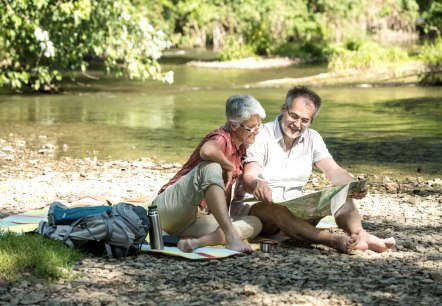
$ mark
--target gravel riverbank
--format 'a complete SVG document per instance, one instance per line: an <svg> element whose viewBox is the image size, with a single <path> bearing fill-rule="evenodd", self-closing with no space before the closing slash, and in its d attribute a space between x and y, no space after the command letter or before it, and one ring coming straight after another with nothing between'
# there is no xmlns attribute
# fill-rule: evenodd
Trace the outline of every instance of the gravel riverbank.
<svg viewBox="0 0 442 306"><path fill-rule="evenodd" d="M381 237L395 236L397 243L396 251L379 254L370 251L344 255L326 247L302 244L290 241L280 245L270 253L255 252L251 255L231 257L223 260L193 261L160 255L142 255L121 260L108 260L92 257L77 264L75 270L78 276L75 280L40 283L0 284L0 305L208 305L391 305L440 305L442 301L442 284L441 179L428 181L415 177L399 181L392 178L371 177L371 195L358 203L366 229ZM158 190L179 168L180 164L170 164L145 158L136 161L98 160L94 158L76 159L67 158L55 160L56 147L45 142L44 136L34 139L19 139L11 135L0 140L0 218L39 207L54 200L73 201L85 196L104 196L114 202L124 199L139 199L148 201L154 197ZM316 175L309 189L316 189L322 186L323 178Z"/></svg>

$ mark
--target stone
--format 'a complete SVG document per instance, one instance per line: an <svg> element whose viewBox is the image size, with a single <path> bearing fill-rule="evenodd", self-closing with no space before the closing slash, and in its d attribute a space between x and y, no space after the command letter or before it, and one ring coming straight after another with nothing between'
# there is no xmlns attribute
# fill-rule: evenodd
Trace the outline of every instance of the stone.
<svg viewBox="0 0 442 306"><path fill-rule="evenodd" d="M439 282L442 281L442 273L440 272L431 272L430 271L429 276L432 280L439 281Z"/></svg>
<svg viewBox="0 0 442 306"><path fill-rule="evenodd" d="M31 304L35 305L46 300L45 296L43 294L32 292L28 292L30 293L26 293L20 300L20 304L23 305L31 305Z"/></svg>
<svg viewBox="0 0 442 306"><path fill-rule="evenodd" d="M386 191L390 193L398 193L399 187L398 183L394 182L389 182L385 184Z"/></svg>

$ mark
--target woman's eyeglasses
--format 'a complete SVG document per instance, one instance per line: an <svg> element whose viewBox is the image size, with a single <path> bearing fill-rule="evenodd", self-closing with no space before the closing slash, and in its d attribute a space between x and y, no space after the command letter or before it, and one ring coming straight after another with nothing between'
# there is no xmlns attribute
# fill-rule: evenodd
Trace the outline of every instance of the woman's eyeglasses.
<svg viewBox="0 0 442 306"><path fill-rule="evenodd" d="M259 131L263 126L262 124L259 125L253 128L251 128L244 126L242 123L238 124L249 132L251 133L255 133Z"/></svg>

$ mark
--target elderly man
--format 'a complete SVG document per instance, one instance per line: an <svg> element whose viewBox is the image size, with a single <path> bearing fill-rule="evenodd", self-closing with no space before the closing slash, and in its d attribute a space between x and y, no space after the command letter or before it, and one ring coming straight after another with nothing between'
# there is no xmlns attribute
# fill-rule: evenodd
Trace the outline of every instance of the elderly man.
<svg viewBox="0 0 442 306"><path fill-rule="evenodd" d="M158 206L163 229L168 233L184 238L179 241L178 246L182 251L190 252L199 247L225 243L227 248L242 252L252 252L251 246L243 242L243 239L252 238L260 232L262 225L258 217L248 216L240 217L233 219L233 223L229 216L227 203L230 203L232 187L236 180L242 172L242 161L246 150L246 146L253 143L262 126L261 122L265 115L265 111L257 100L251 96L234 95L228 98L226 102L226 122L224 126L214 130L205 136L179 172L165 185L161 189L153 203ZM199 205L207 206L211 213L207 215L200 214Z"/></svg>
<svg viewBox="0 0 442 306"><path fill-rule="evenodd" d="M349 235L339 235L317 229L315 226L320 219L303 220L294 216L285 206L272 203L274 199L280 199L289 200L300 196L303 186L307 183L312 172L313 165L319 168L334 185L346 184L356 179L334 161L319 133L309 127L313 120L320 110L321 100L319 96L311 90L302 86L297 86L288 91L285 102L282 106L280 115L272 122L265 124L263 130L257 137L255 143L248 148L246 157L242 182L235 191L236 195L231 207L231 216L241 216L250 215L259 217L263 224L262 234L273 234L280 229L293 239L304 242L324 244L345 253L354 250L372 250L378 252L388 251L395 243L394 238L382 239L368 233L363 229L360 216L352 198L361 199L367 194L368 188L364 188L360 193L348 197L346 201L336 213L334 217L338 226ZM246 192L258 199L258 203L246 203L241 201Z"/></svg>

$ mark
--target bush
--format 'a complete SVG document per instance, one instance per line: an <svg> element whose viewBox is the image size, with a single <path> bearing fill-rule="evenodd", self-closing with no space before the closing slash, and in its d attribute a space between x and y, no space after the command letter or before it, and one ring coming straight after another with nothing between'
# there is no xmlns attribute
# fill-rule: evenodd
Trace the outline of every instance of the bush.
<svg viewBox="0 0 442 306"><path fill-rule="evenodd" d="M232 60L244 58L248 57L252 57L256 56L255 49L251 46L243 44L233 37L230 37L228 40L227 44L226 44L221 52L219 52L217 58L222 61Z"/></svg>
<svg viewBox="0 0 442 306"><path fill-rule="evenodd" d="M129 0L115 1L108 0L96 1L84 0L70 1L36 0L25 0L21 1L6 1L6 5L0 5L0 67L0 85L19 90L24 84L35 90L56 90L56 83L62 79L64 70L70 73L73 78L78 70L87 71L88 59L94 58L103 60L107 71L113 72L118 76L125 74L130 78L146 79L151 78L168 82L174 80L171 73L163 74L157 61L161 54L162 50L170 46L162 31L155 30L149 22L139 14Z"/></svg>
<svg viewBox="0 0 442 306"><path fill-rule="evenodd" d="M417 25L417 29L421 35L433 38L440 37L442 33L441 34L442 28L442 3L435 1L431 1L430 4L425 7L422 13L421 18L418 19Z"/></svg>
<svg viewBox="0 0 442 306"><path fill-rule="evenodd" d="M350 69L358 69L363 70L383 66L390 66L398 64L409 59L408 54L404 51L397 47L389 48L383 48L378 44L371 41L359 42L361 41L350 41L343 44L332 46L327 52L329 55L329 70L336 71Z"/></svg>
<svg viewBox="0 0 442 306"><path fill-rule="evenodd" d="M430 44L426 44L423 48L421 53L419 56L420 60L421 59L430 66L437 67L441 67L442 65L442 38L438 38L434 43Z"/></svg>
<svg viewBox="0 0 442 306"><path fill-rule="evenodd" d="M292 42L290 43L286 43L280 46L274 50L274 53L279 55L293 57L310 60L322 61L326 59L323 51L325 48L323 44L310 42L300 43Z"/></svg>
<svg viewBox="0 0 442 306"><path fill-rule="evenodd" d="M422 84L429 85L442 85L442 74L440 71L442 67L442 38L438 38L433 44L428 44L424 46L421 53L418 57L419 59L423 60L430 69L430 72L425 75L421 82Z"/></svg>

